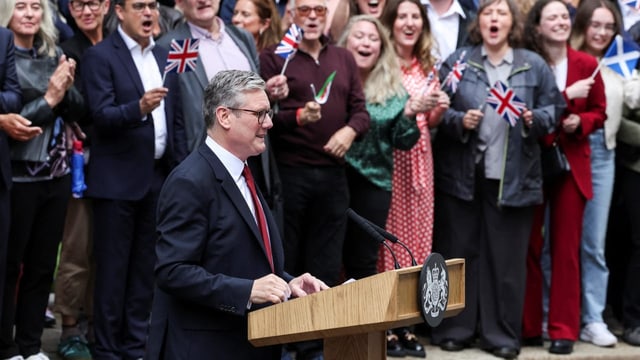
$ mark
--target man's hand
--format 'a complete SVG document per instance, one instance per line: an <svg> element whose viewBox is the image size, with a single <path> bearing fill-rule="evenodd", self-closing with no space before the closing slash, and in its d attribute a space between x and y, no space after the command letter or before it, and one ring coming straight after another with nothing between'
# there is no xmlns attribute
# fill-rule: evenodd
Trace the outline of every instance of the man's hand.
<svg viewBox="0 0 640 360"><path fill-rule="evenodd" d="M331 136L328 142L323 147L324 151L329 153L334 156L338 158L342 158L346 153L349 149L357 135L356 131L349 126L344 126Z"/></svg>
<svg viewBox="0 0 640 360"><path fill-rule="evenodd" d="M308 101L305 105L301 112L300 112L298 120L299 124L303 126L307 124L316 122L321 119L321 105L314 101Z"/></svg>
<svg viewBox="0 0 640 360"><path fill-rule="evenodd" d="M155 88L148 91L144 93L143 97L139 101L141 113L145 115L151 113L154 109L158 107L168 92L168 88L161 87L159 88Z"/></svg>
<svg viewBox="0 0 640 360"><path fill-rule="evenodd" d="M289 286L291 290L291 294L295 297L302 297L319 291L328 289L329 287L322 281L316 278L308 273L304 273L290 281Z"/></svg>
<svg viewBox="0 0 640 360"><path fill-rule="evenodd" d="M289 95L289 90L286 76L282 75L275 75L266 81L266 90L269 97L272 101L277 101L285 98Z"/></svg>
<svg viewBox="0 0 640 360"><path fill-rule="evenodd" d="M12 114L0 114L0 128L8 134L12 138L19 141L27 141L42 133L42 129L40 127L30 126L32 122L18 114Z"/></svg>
<svg viewBox="0 0 640 360"><path fill-rule="evenodd" d="M270 302L276 304L287 300L291 295L291 291L289 285L281 278L274 274L270 274L254 281L251 291L250 298L251 303L256 304L260 304Z"/></svg>

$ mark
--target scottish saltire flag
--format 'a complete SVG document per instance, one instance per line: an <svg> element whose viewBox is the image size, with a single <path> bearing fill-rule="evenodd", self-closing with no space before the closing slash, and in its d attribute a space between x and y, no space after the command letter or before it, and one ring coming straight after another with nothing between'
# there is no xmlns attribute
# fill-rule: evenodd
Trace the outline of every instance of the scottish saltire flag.
<svg viewBox="0 0 640 360"><path fill-rule="evenodd" d="M166 65L164 71L165 74L173 72L177 73L181 73L189 71L194 71L197 63L199 43L199 39L188 38L181 40L172 39L170 46L171 48L169 52Z"/></svg>
<svg viewBox="0 0 640 360"><path fill-rule="evenodd" d="M628 6L636 10L640 10L640 1L636 0L623 0L623 3Z"/></svg>
<svg viewBox="0 0 640 360"><path fill-rule="evenodd" d="M630 78L633 70L636 66L637 62L640 57L640 49L636 43L633 40L625 38L621 35L617 35L602 59L601 63L608 66L613 70L621 75L626 79Z"/></svg>
<svg viewBox="0 0 640 360"><path fill-rule="evenodd" d="M486 102L495 109L499 116L506 120L512 127L516 125L517 121L526 108L526 104L521 99L516 96L514 91L501 81L497 81L494 86L490 90Z"/></svg>
<svg viewBox="0 0 640 360"><path fill-rule="evenodd" d="M320 91L316 93L316 90L314 84L310 84L314 96L314 100L319 104L322 105L326 103L328 99L333 81L337 71L333 71L325 81Z"/></svg>
<svg viewBox="0 0 640 360"><path fill-rule="evenodd" d="M300 27L295 24L292 24L276 48L274 53L285 59L289 58L292 55L296 52L301 41L303 36L303 31Z"/></svg>

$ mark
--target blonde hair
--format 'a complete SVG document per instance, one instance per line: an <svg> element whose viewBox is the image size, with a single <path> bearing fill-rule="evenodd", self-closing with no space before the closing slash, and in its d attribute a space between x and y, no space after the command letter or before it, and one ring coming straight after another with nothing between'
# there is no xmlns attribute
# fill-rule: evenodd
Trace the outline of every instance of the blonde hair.
<svg viewBox="0 0 640 360"><path fill-rule="evenodd" d="M58 36L57 30L54 25L50 6L48 0L40 0L40 4L43 12L40 23L40 28L34 39L34 45L40 45L37 49L36 48L38 55L44 55L52 57L55 57L56 53L56 43ZM9 28L9 24L13 16L17 0L2 0L0 3L0 25Z"/></svg>
<svg viewBox="0 0 640 360"><path fill-rule="evenodd" d="M407 94L402 83L398 61L393 49L388 32L377 18L370 15L357 15L352 17L346 26L337 44L345 48L347 40L350 35L354 24L363 21L373 24L376 28L381 42L379 58L372 69L364 85L364 91L367 102L381 104L392 97Z"/></svg>

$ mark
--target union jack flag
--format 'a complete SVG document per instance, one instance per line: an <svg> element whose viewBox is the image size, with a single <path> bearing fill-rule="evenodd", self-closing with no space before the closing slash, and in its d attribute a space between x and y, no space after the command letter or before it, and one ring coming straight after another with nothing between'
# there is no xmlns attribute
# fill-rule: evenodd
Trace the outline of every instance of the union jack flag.
<svg viewBox="0 0 640 360"><path fill-rule="evenodd" d="M177 73L181 73L195 70L198 56L199 39L188 38L181 40L172 39L171 44L171 49L168 55L167 62L164 70L165 74L173 72Z"/></svg>
<svg viewBox="0 0 640 360"><path fill-rule="evenodd" d="M640 10L640 1L636 0L623 0L623 3L631 8L636 10Z"/></svg>
<svg viewBox="0 0 640 360"><path fill-rule="evenodd" d="M275 50L275 53L285 59L292 55L296 52L301 41L303 36L303 31L300 27L295 24L292 24L280 42Z"/></svg>
<svg viewBox="0 0 640 360"><path fill-rule="evenodd" d="M467 65L465 60L461 59L462 60L457 60L447 78L446 84L451 90L452 95L456 93L458 84L460 82Z"/></svg>
<svg viewBox="0 0 640 360"><path fill-rule="evenodd" d="M521 99L516 96L514 91L501 81L497 81L494 86L490 90L486 102L496 110L497 114L507 121L512 127L516 125L518 119L527 107L525 103Z"/></svg>

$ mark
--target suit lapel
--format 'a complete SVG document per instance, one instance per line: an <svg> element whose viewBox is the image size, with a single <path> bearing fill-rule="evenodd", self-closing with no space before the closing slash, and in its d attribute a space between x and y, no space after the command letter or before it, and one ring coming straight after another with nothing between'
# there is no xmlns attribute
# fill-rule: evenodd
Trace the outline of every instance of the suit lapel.
<svg viewBox="0 0 640 360"><path fill-rule="evenodd" d="M145 93L143 85L139 74L130 52L120 34L116 30L115 36L113 36L113 44L115 49L115 53L123 64L124 69L129 73L129 76L141 96Z"/></svg>
<svg viewBox="0 0 640 360"><path fill-rule="evenodd" d="M266 250L256 221L239 189L222 163L219 159L204 142L200 146L199 151L213 169L217 179L220 183L223 190L229 198L237 211L246 224L251 230L255 239L259 244L267 258ZM273 224L269 223L269 227Z"/></svg>

